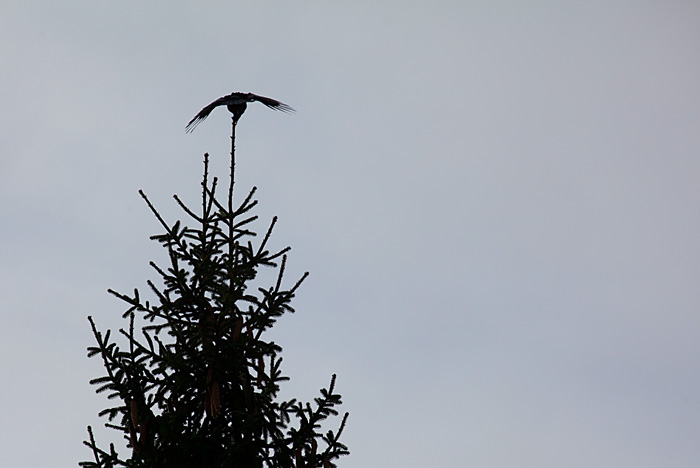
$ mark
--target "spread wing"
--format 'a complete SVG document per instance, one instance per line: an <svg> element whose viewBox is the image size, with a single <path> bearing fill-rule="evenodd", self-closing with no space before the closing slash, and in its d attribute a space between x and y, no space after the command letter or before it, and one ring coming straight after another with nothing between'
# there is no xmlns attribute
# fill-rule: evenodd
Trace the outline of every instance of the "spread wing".
<svg viewBox="0 0 700 468"><path fill-rule="evenodd" d="M206 119L213 109L219 106L226 104L225 99L227 97L223 97L216 100L205 107L187 124L186 129L186 133L192 132L202 121Z"/></svg>
<svg viewBox="0 0 700 468"><path fill-rule="evenodd" d="M250 93L246 94L242 93L232 93L232 94L219 98L202 109L186 126L186 133L192 132L216 107L224 105L235 105L244 104L247 102L257 101L272 109L288 113L296 112L293 108L279 101Z"/></svg>
<svg viewBox="0 0 700 468"><path fill-rule="evenodd" d="M287 113L292 113L296 110L288 105L276 100L269 98L253 94L249 94L253 99L263 104L272 109L281 111Z"/></svg>

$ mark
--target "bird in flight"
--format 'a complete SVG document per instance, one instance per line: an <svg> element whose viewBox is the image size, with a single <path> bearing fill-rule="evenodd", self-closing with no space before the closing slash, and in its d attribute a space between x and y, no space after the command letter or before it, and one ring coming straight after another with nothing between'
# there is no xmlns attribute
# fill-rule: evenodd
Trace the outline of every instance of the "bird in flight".
<svg viewBox="0 0 700 468"><path fill-rule="evenodd" d="M283 103L273 99L249 93L235 92L229 95L224 96L214 101L202 109L186 126L186 133L192 132L200 122L206 119L213 109L219 106L226 105L229 111L233 114L234 125L246 110L247 103L257 101L272 109L288 113L296 111L293 108Z"/></svg>

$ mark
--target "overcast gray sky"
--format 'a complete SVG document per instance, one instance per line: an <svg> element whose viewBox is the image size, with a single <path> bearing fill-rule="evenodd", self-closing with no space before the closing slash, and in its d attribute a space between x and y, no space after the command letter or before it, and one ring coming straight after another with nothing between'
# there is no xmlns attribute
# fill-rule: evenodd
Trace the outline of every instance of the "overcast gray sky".
<svg viewBox="0 0 700 468"><path fill-rule="evenodd" d="M296 299L297 314L282 319L274 337L285 349L286 395L311 399L335 372L350 418L345 440L352 452L341 467L700 467L700 183L700 4L695 1L579 1L285 2L176 2L9 1L0 5L0 127L0 283L4 324L0 329L1 418L0 467L72 467L91 456L82 443L87 425L102 426L97 414L108 402L87 383L102 372L99 360L85 357L92 338L86 316L93 315L101 328L119 328L124 305L106 293L108 287L127 292L156 277L147 262L164 256L148 236L161 231L136 191L143 188L168 220L182 218L171 194L197 203L203 152L211 152L215 174L226 177L230 114L219 108L190 136L183 126L209 101L237 90L274 97L298 109L290 116L252 104L238 126L238 183L241 190L258 185L262 230L273 215L280 216L274 246L292 245L288 282L307 270L312 273ZM98 431L102 444L118 440L116 433Z"/></svg>

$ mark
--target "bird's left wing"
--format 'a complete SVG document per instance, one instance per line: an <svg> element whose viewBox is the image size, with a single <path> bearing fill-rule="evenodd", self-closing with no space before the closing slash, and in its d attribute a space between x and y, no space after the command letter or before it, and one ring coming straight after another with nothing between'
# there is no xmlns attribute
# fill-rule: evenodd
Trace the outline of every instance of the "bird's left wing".
<svg viewBox="0 0 700 468"><path fill-rule="evenodd" d="M295 109L288 105L274 99L262 96L256 95L251 93L250 96L255 100L263 104L272 109L281 111L287 113L291 113L295 112Z"/></svg>

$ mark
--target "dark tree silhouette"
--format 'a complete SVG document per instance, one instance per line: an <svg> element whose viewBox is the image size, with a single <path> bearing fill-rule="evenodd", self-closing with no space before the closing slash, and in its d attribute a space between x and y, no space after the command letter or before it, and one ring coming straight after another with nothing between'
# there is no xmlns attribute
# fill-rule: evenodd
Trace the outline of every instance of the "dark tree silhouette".
<svg viewBox="0 0 700 468"><path fill-rule="evenodd" d="M119 456L112 443L108 449L99 448L90 426L85 444L91 449L95 460L80 462L82 467L205 468L233 467L254 468L334 468L337 458L350 452L339 440L349 414L342 416L336 431L323 429L322 424L328 417L338 415L336 407L341 404L341 396L335 392L335 374L313 403L277 399L281 382L289 379L281 373L281 347L265 334L283 314L294 311L290 303L308 272L289 287L283 281L289 247L271 252L267 246L277 219L273 219L259 242L253 243L256 233L252 231L255 186L238 206L233 206L235 129L246 102L229 104L216 101L201 112L200 122L217 104L233 106L231 169L228 192L223 203L217 196L217 178L209 179L209 154L204 155L201 205L195 213L177 195L173 196L193 227L178 221L168 224L143 192L139 192L165 231L151 237L167 250L170 262L165 268L150 262L162 284L147 281L156 303L144 299L137 288L131 295L108 290L129 305L122 318L128 319L128 326L119 330L122 345L113 339L111 331L100 332L92 317L88 317L97 343L88 349L88 355L102 357L106 374L90 381L115 404L98 413L108 419L106 426L122 433L132 453L128 457ZM272 285L259 285L257 276L261 266L278 270ZM263 104L289 111L289 106L254 95L242 95L245 99L260 100Z"/></svg>

